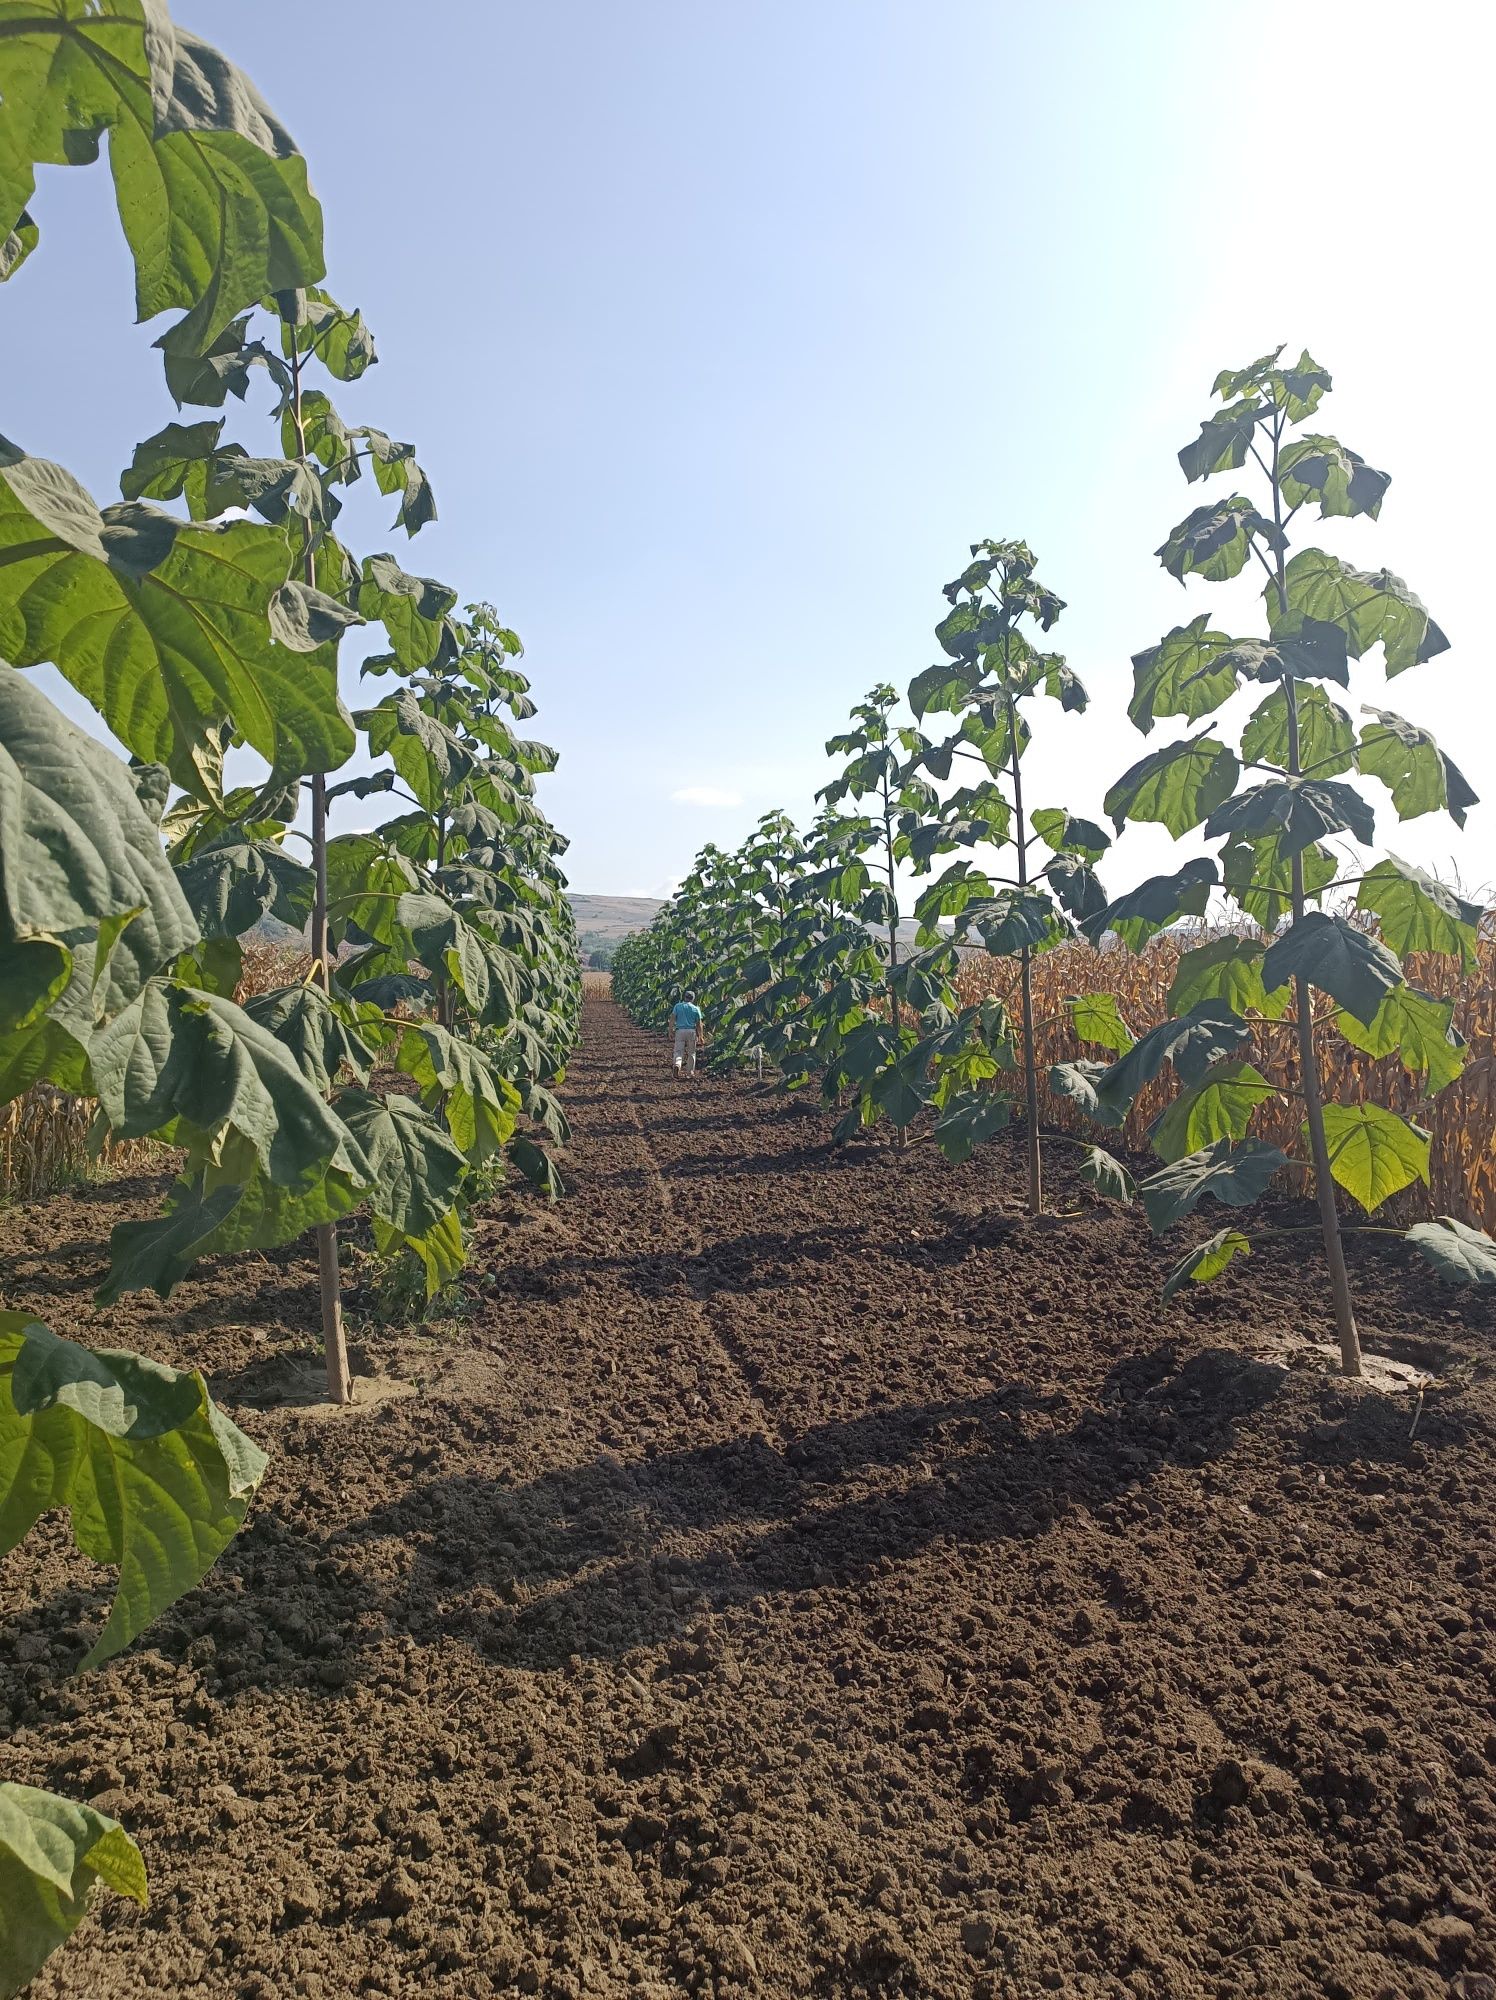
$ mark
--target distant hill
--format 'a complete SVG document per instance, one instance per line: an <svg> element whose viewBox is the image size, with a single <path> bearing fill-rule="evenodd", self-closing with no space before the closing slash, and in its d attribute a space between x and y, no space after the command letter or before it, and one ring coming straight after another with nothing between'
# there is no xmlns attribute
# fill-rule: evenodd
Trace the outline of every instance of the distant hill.
<svg viewBox="0 0 1496 2000"><path fill-rule="evenodd" d="M585 955L600 947L615 945L624 938L647 927L663 903L655 898L609 896L568 893L578 929L580 947Z"/></svg>

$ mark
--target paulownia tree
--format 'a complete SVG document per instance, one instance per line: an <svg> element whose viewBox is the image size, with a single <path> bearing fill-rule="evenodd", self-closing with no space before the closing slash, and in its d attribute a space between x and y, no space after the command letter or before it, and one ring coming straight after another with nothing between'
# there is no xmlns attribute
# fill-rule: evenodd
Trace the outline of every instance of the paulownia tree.
<svg viewBox="0 0 1496 2000"><path fill-rule="evenodd" d="M935 855L961 848L1011 850L1014 873L1006 876L957 859L923 891L916 906L924 941L933 942L943 921L951 919L957 940L976 932L990 953L1018 958L1019 1023L1023 1056L1029 1212L1043 1213L1043 1191L1036 1023L1032 987L1032 959L1075 933L1073 919L1087 919L1106 904L1093 867L1110 842L1106 832L1062 808L1026 809L1022 759L1032 736L1026 708L1040 694L1056 700L1064 712L1079 713L1088 705L1085 689L1060 655L1039 651L1023 627L1047 633L1058 619L1064 603L1036 579L1034 553L1023 541L988 541L971 546L971 563L943 592L952 609L935 630L948 658L917 675L908 692L916 717L946 712L961 718L958 729L939 746L921 741L915 761L943 782L958 774L967 778L909 842L914 863L927 872ZM1084 1173L1106 1193L1124 1192L1127 1176L1100 1148L1089 1148ZM988 1130L1006 1116L1006 1098L993 1096L984 1115Z"/></svg>
<svg viewBox="0 0 1496 2000"><path fill-rule="evenodd" d="M1389 479L1333 437L1311 428L1331 379L1306 353L1289 367L1278 350L1215 381L1223 404L1178 457L1190 481L1252 466L1261 483L1257 500L1238 493L1201 505L1173 531L1158 554L1171 576L1225 582L1254 562L1264 578L1267 636L1235 638L1200 615L1136 657L1131 719L1145 735L1165 715L1202 723L1243 687L1260 693L1236 748L1210 725L1144 757L1113 786L1105 803L1117 826L1142 820L1223 843L1219 858L1200 857L1111 904L1094 923L1135 946L1182 915L1200 913L1217 887L1237 904L1252 930L1218 937L1183 955L1170 997L1172 1017L1107 1066L1071 1065L1060 1080L1083 1104L1117 1123L1138 1090L1171 1061L1183 1088L1150 1135L1167 1164L1139 1188L1154 1228L1166 1230L1208 1196L1236 1209L1254 1202L1289 1159L1247 1129L1273 1087L1250 1058L1268 1037L1287 1032L1295 1043L1307 1165L1317 1201L1344 1372L1360 1373L1361 1351L1336 1202L1337 1185L1367 1212L1429 1173L1429 1136L1418 1124L1372 1102L1340 1103L1325 1088L1337 1039L1377 1056L1396 1054L1431 1094L1457 1076L1464 1061L1447 1002L1419 990L1405 977L1402 954L1436 952L1473 962L1480 908L1395 855L1340 863L1328 843L1344 835L1366 849L1374 838L1374 803L1352 776L1378 781L1402 821L1442 809L1461 827L1475 794L1427 730L1380 706L1363 707L1359 724L1330 691L1349 687L1353 665L1380 648L1388 680L1444 652L1448 642L1417 596L1390 570L1362 571L1313 546L1294 550L1289 529L1307 507L1327 517L1378 517ZM1496 1283L1496 1244L1448 1217L1406 1232L1445 1279ZM1168 1285L1213 1278L1250 1245L1244 1230L1229 1226L1188 1251ZM1325 904L1354 890L1353 906Z"/></svg>

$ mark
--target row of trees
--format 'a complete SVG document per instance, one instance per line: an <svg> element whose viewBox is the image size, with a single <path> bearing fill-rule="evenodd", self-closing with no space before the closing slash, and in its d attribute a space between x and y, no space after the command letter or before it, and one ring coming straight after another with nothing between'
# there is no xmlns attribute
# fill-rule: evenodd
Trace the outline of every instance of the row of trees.
<svg viewBox="0 0 1496 2000"><path fill-rule="evenodd" d="M1395 855L1344 864L1328 843L1347 834L1364 850L1374 841L1374 801L1353 778L1377 780L1400 821L1442 809L1461 827L1475 794L1427 730L1386 709L1366 708L1359 726L1330 690L1349 688L1352 664L1379 649L1390 679L1446 650L1445 636L1401 578L1293 545L1290 527L1306 506L1325 516L1377 516L1389 480L1332 437L1310 428L1331 379L1307 354L1288 367L1280 350L1216 379L1217 409L1178 458L1190 481L1252 465L1262 491L1208 501L1178 525L1157 553L1172 576L1220 582L1260 565L1267 627L1263 637L1233 637L1202 614L1135 656L1130 720L1145 735L1167 716L1205 726L1143 756L1106 793L1112 830L1025 797L1023 759L1042 699L1077 713L1088 697L1062 657L1040 646L1063 610L1022 542L984 542L945 592L949 609L935 631L945 657L909 684L913 725L897 725L895 689L877 687L826 750L846 765L819 794L823 809L806 834L772 813L734 855L709 846L652 927L619 949L614 990L638 1019L657 1020L680 985L704 989L719 1063L769 1059L794 1089L818 1078L825 1099L845 1106L837 1137L886 1117L902 1135L922 1118L945 1155L960 1160L1022 1110L1029 1211L1043 1211L1043 1147L1078 1142L1043 1129L1041 1092L1047 1085L1105 1128L1121 1126L1139 1092L1169 1067L1178 1089L1148 1135L1161 1164L1140 1181L1101 1146L1085 1146L1084 1174L1109 1197L1140 1200L1155 1231L1174 1228L1206 1201L1249 1209L1291 1159L1250 1132L1255 1109L1279 1090L1260 1066L1275 1037L1292 1037L1306 1166L1314 1183L1344 1371L1362 1371L1336 1187L1368 1214L1428 1172L1429 1134L1382 1105L1336 1103L1324 1088L1336 1037L1376 1056L1396 1053L1432 1096L1461 1073L1451 1002L1422 993L1403 972L1407 953L1450 953L1473 966L1481 909ZM1131 950L1225 896L1233 918L1181 959L1166 1021L1136 1040L1107 992L1068 1002L1076 1035L1104 1054L1039 1071L1032 958L1077 935ZM1160 822L1178 839L1197 832L1220 848L1110 899L1096 871L1128 822ZM1406 1232L1442 1279L1496 1284L1496 1242L1448 1216ZM957 1003L958 948L976 943L1016 964L1010 1005ZM1251 1245L1234 1222L1190 1245L1165 1287L1212 1280ZM1206 721L1245 688L1259 696L1235 744ZM900 935L899 869L916 878L913 941ZM937 739L928 721L947 714L953 724Z"/></svg>
<svg viewBox="0 0 1496 2000"><path fill-rule="evenodd" d="M553 1191L564 1119L552 1092L573 1038L580 984L557 836L534 797L554 753L521 733L533 710L517 639L495 612L381 551L356 555L339 533L347 489L369 477L411 538L436 517L431 484L412 447L340 406L377 360L369 325L323 289L322 216L294 141L236 66L171 21L162 0L0 0L0 280L17 280L37 248L35 168L108 160L142 319L179 312L157 343L177 418L134 447L115 501L99 504L64 468L0 439L0 1104L42 1082L95 1102L98 1139L157 1138L182 1162L161 1216L115 1229L101 1302L143 1286L165 1295L201 1257L315 1237L330 1395L350 1396L340 1294L339 1223L366 1207L378 1255L416 1262L432 1292L462 1267L464 1208L506 1167ZM120 1598L88 1665L111 1654L204 1572L241 1520L264 1460L209 1401L200 1376L74 1343L16 1313L0 1315L0 1552L49 1507L68 1506L80 1548L121 1568ZM89 1810L21 1786L0 1785L0 1990L14 1992L80 1917L95 1877L143 1897L144 1870L124 1831ZM275 919L309 942L308 974L240 1001L244 940ZM339 698L338 644L363 625L384 635L362 673L393 685L354 713ZM26 670L54 666L124 750L122 756L66 718ZM348 792L399 807L375 832L333 835L329 813ZM267 399L247 444L224 434L231 401L250 409L255 388ZM335 779L362 746L371 774Z"/></svg>

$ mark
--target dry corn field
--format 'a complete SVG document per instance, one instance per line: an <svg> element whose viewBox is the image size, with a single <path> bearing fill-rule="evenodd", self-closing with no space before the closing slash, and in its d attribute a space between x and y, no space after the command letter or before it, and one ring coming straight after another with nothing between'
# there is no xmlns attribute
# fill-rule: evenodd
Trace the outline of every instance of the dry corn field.
<svg viewBox="0 0 1496 2000"><path fill-rule="evenodd" d="M1431 1101L1422 1096L1420 1079L1403 1068L1397 1057L1371 1058L1328 1031L1321 1038L1321 1076L1327 1094L1343 1102L1374 1101L1412 1119L1432 1132L1430 1187L1410 1189L1385 1205L1386 1219L1407 1222L1449 1213L1474 1226L1496 1230L1496 938L1481 937L1478 969L1467 977L1449 957L1410 955L1405 962L1409 982L1455 1004L1452 1025L1468 1044L1463 1075ZM1104 1051L1080 1043L1070 1027L1066 996L1110 992L1135 1036L1167 1019L1169 990L1181 955L1210 933L1159 936L1139 955L1117 946L1067 945L1034 960L1035 1011L1041 1027L1041 1066L1082 1056L1104 1059ZM1298 1057L1292 1023L1259 1023L1257 1065L1285 1093L1298 1087ZM965 1004L992 993L1011 999L1017 984L1016 962L973 957L963 965L957 984ZM1174 1093L1173 1071L1167 1070L1141 1092L1126 1123L1114 1137L1124 1146L1145 1151L1147 1130ZM1302 1151L1296 1099L1288 1094L1265 1102L1253 1117L1252 1132L1296 1155ZM1045 1115L1055 1126L1109 1143L1106 1135L1065 1101L1050 1094Z"/></svg>

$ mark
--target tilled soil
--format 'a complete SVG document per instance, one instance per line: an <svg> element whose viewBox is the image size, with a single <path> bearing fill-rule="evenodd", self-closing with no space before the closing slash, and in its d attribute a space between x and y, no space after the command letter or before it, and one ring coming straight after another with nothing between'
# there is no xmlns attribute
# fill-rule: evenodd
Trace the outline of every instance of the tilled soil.
<svg viewBox="0 0 1496 2000"><path fill-rule="evenodd" d="M119 1661L69 1681L104 1597L49 1522L0 1571L0 1709L7 1775L95 1799L137 1834L153 1880L149 1912L107 1898L32 1989L39 1996L647 1995L1232 1996L1496 2000L1496 1716L1491 1305L1428 1287L1399 1246L1354 1246L1353 1267L1368 1345L1441 1375L1421 1408L1338 1383L1306 1345L1330 1320L1312 1237L1267 1242L1223 1284L1161 1305L1158 1283L1178 1252L1055 1168L1056 1220L1023 1217L1016 1143L950 1170L924 1146L833 1153L819 1113L739 1081L671 1082L665 1046L594 997L566 1094L576 1129L564 1204L506 1199L479 1230L480 1304L455 1330L365 1336L363 1362L418 1390L339 1416L272 1395L313 1351L314 1280L305 1260L240 1258L99 1318L87 1304L112 1223L155 1198L127 1181L0 1218L8 1295L69 1332L195 1364L273 1462L249 1525L211 1577Z"/></svg>

